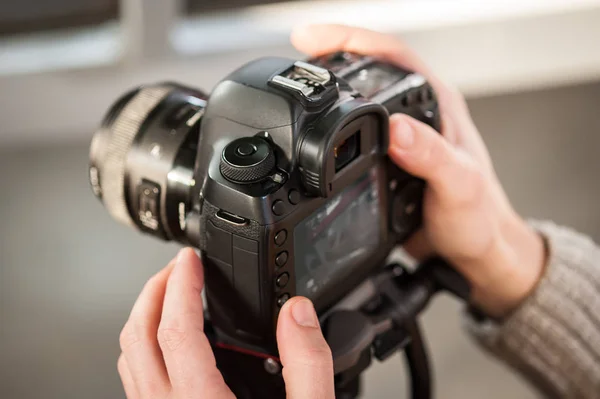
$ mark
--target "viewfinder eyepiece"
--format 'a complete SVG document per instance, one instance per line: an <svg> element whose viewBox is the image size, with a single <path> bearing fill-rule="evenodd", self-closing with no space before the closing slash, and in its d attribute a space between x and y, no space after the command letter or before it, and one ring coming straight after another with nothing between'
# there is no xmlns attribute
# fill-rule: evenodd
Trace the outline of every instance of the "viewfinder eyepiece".
<svg viewBox="0 0 600 399"><path fill-rule="evenodd" d="M348 138L344 140L334 148L335 167L335 171L338 172L347 165L357 158L360 153L360 131L359 131Z"/></svg>
<svg viewBox="0 0 600 399"><path fill-rule="evenodd" d="M387 131L389 116L385 108L380 104L374 103L364 98L354 98L331 109L302 139L299 149L299 167L303 184L307 194L327 198L333 192L352 183L358 177L372 167L377 158L387 151L387 140L383 132Z"/></svg>

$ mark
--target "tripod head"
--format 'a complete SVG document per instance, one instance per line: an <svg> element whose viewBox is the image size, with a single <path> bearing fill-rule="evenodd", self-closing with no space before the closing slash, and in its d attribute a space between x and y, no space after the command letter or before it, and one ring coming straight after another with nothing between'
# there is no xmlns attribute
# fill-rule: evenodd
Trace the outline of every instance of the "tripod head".
<svg viewBox="0 0 600 399"><path fill-rule="evenodd" d="M358 396L360 389L359 376L370 366L373 356L382 362L397 351L403 349L410 369L412 398L427 399L431 397L431 374L426 350L416 318L426 307L434 295L441 291L447 291L468 302L471 290L465 279L440 258L432 258L423 263L411 274L401 264L390 264L369 278L359 287L321 317L321 322L325 337L332 350L337 398L351 399ZM240 351L219 343L208 322L207 333L212 342L218 366L230 387L239 399L268 398L285 398L285 389L281 375L281 366L278 359L247 351Z"/></svg>

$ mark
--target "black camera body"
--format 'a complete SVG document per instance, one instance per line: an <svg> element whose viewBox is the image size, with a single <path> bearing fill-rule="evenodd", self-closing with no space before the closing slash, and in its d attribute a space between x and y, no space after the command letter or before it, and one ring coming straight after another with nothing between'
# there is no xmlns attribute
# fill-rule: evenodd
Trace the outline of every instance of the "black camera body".
<svg viewBox="0 0 600 399"><path fill-rule="evenodd" d="M91 143L90 178L93 190L116 219L162 239L174 240L200 249L205 269L206 292L209 317L223 345L240 346L269 354L276 354L274 333L279 310L288 298L298 295L310 297L319 313L325 312L384 263L391 250L419 228L424 182L402 171L387 158L390 113L406 113L440 130L440 120L435 94L424 77L370 57L337 52L303 62L280 58L260 58L241 67L219 82L210 95L171 82L142 87L127 94L113 105Z"/></svg>

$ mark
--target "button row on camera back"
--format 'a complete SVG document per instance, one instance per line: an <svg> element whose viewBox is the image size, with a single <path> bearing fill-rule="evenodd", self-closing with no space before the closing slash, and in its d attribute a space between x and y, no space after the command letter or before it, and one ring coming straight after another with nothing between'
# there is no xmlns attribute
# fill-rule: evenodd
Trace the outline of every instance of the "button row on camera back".
<svg viewBox="0 0 600 399"><path fill-rule="evenodd" d="M285 214L286 210L286 204L281 200L275 200L272 205L272 210L273 214L277 216L281 216ZM297 205L301 200L301 196L299 190L291 189L288 194L288 200L291 205Z"/></svg>
<svg viewBox="0 0 600 399"><path fill-rule="evenodd" d="M280 288L281 288L285 287L289 280L289 274L286 272L284 272L278 277L276 281L276 285Z"/></svg>
<svg viewBox="0 0 600 399"><path fill-rule="evenodd" d="M280 216L284 214L285 212L285 206L284 202L280 200L276 200L273 204L272 207L272 211L276 216Z"/></svg>
<svg viewBox="0 0 600 399"><path fill-rule="evenodd" d="M288 258L288 253L287 251L283 251L278 254L275 261L276 261L276 265L279 267L283 267L287 262Z"/></svg>
<svg viewBox="0 0 600 399"><path fill-rule="evenodd" d="M293 205L297 205L300 201L300 194L297 190L291 189L288 194L288 198L289 202Z"/></svg>
<svg viewBox="0 0 600 399"><path fill-rule="evenodd" d="M286 302L290 299L290 295L287 293L285 293L280 296L279 297L277 301L277 305L280 307L282 307L285 303Z"/></svg>
<svg viewBox="0 0 600 399"><path fill-rule="evenodd" d="M279 231L275 234L274 241L277 246L280 246L284 244L287 238L287 231L284 229Z"/></svg>

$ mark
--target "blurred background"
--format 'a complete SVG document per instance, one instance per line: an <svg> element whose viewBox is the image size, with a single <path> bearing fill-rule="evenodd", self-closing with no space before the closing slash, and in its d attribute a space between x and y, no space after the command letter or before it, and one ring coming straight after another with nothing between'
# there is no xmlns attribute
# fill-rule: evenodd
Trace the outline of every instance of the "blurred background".
<svg viewBox="0 0 600 399"><path fill-rule="evenodd" d="M466 95L474 117L491 152L500 177L517 209L527 217L550 218L600 238L600 214L597 210L600 136L598 109L600 102L600 0L420 0L306 1L280 2L276 0L24 0L0 2L0 399L124 398L116 370L119 332L143 283L176 253L177 245L161 243L116 224L93 196L87 181L88 146L93 132L110 103L125 90L138 84L160 80L174 80L208 90L229 71L259 55L301 56L288 45L288 33L293 25L317 22L336 22L362 26L403 37L444 77L458 85ZM536 394L519 377L480 351L461 330L460 305L450 298L439 298L423 317L435 369L437 398L536 398ZM374 364L365 375L365 398L404 398L407 384L401 355L382 364Z"/></svg>

